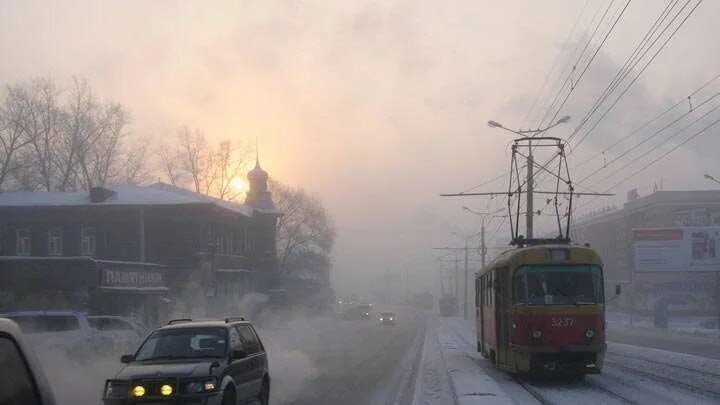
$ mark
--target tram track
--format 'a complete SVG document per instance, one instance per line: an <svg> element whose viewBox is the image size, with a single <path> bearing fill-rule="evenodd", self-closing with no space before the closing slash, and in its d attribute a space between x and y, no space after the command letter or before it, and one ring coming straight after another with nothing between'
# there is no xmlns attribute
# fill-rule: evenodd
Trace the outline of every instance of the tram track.
<svg viewBox="0 0 720 405"><path fill-rule="evenodd" d="M702 382L692 383L686 381L681 381L675 376L671 377L660 373L647 371L651 369L641 369L642 366L634 362L634 366L626 363L605 359L606 366L621 370L621 371L666 385L676 387L690 392L694 394L698 394L720 402L720 390L708 388L707 384ZM712 378L717 378L715 373L695 370L681 366L676 366L661 362L654 362L666 367L674 367L697 373L697 375L701 375Z"/></svg>
<svg viewBox="0 0 720 405"><path fill-rule="evenodd" d="M646 362L664 367L669 367L687 372L694 373L700 375L716 378L720 379L720 373L716 373L711 371L702 370L672 363L660 361L649 359L645 357L629 355L624 353L620 354L610 352L606 354L606 358L609 357L616 357L632 359L636 361Z"/></svg>

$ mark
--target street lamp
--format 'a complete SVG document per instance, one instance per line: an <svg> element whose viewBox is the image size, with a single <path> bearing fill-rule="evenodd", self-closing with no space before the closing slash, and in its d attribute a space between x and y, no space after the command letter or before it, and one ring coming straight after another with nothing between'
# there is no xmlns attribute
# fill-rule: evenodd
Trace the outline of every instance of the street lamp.
<svg viewBox="0 0 720 405"><path fill-rule="evenodd" d="M526 239L533 239L533 191L534 185L533 178L534 176L533 171L533 165L532 142L528 139L527 173L526 188L527 188L526 219ZM570 116L564 116L553 124L541 129L515 130L508 128L497 122L492 120L488 121L488 126L492 128L500 128L523 137L531 138L536 135L541 134L558 125L566 123L570 121Z"/></svg>
<svg viewBox="0 0 720 405"><path fill-rule="evenodd" d="M708 179L716 183L720 184L720 180L718 180L712 176L706 173L705 175L704 173L704 178Z"/></svg>
<svg viewBox="0 0 720 405"><path fill-rule="evenodd" d="M487 122L488 126L492 128L500 128L519 135L524 136L528 135L533 136L545 132L550 129L558 125L566 123L570 121L571 117L569 116L564 116L553 124L541 129L515 130L506 127L497 121L491 120Z"/></svg>

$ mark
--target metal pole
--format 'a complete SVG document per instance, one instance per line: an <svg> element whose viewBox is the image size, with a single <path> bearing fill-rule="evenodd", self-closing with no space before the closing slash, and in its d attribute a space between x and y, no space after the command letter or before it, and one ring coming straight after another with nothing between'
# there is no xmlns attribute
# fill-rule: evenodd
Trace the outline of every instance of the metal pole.
<svg viewBox="0 0 720 405"><path fill-rule="evenodd" d="M718 307L718 316L716 322L717 329L719 329L720 331L720 271L716 271L716 292L717 294L716 299L716 303Z"/></svg>
<svg viewBox="0 0 720 405"><path fill-rule="evenodd" d="M533 162L532 145L531 141L528 141L528 145L527 172L527 201L526 205L527 210L526 219L526 239L533 239L533 193L534 189L533 180Z"/></svg>
<svg viewBox="0 0 720 405"><path fill-rule="evenodd" d="M454 275L455 281L455 297L457 301L459 298L459 265L457 255L455 258L455 277Z"/></svg>
<svg viewBox="0 0 720 405"><path fill-rule="evenodd" d="M466 237L465 241L464 258L464 300L463 307L464 319L468 320L467 319L468 315L468 240Z"/></svg>
<svg viewBox="0 0 720 405"><path fill-rule="evenodd" d="M482 268L485 268L486 262L486 257L487 249L485 243L485 224L484 217L482 222L481 229L481 262Z"/></svg>
<svg viewBox="0 0 720 405"><path fill-rule="evenodd" d="M406 267L405 272L405 276L406 302L410 303L409 296L409 271Z"/></svg>

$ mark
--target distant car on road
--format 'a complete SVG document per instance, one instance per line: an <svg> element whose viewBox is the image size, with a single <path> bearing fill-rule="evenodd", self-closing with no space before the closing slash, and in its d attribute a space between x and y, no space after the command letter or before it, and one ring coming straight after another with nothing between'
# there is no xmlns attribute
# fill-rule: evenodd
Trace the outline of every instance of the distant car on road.
<svg viewBox="0 0 720 405"><path fill-rule="evenodd" d="M121 353L126 353L135 349L141 343L145 333L140 325L127 318L118 316L102 315L87 316L88 323L90 327L97 330L99 339L101 339L104 345L109 346L114 352Z"/></svg>
<svg viewBox="0 0 720 405"><path fill-rule="evenodd" d="M3 371L0 375L0 404L49 405L56 404L50 385L32 350L27 344L20 329L15 322L7 319L0 318L0 366Z"/></svg>
<svg viewBox="0 0 720 405"><path fill-rule="evenodd" d="M343 317L346 319L370 319L372 312L372 304L362 304L346 309L343 313Z"/></svg>
<svg viewBox="0 0 720 405"><path fill-rule="evenodd" d="M17 323L27 340L36 351L55 350L61 351L70 356L80 358L98 352L102 347L102 341L99 332L90 326L87 315L83 312L73 311L18 311L0 315Z"/></svg>
<svg viewBox="0 0 720 405"><path fill-rule="evenodd" d="M387 312L380 312L378 316L378 320L380 325L395 325L396 323L396 314L393 312L389 312L385 311Z"/></svg>
<svg viewBox="0 0 720 405"><path fill-rule="evenodd" d="M242 318L229 318L225 320L195 321L188 319L175 320L151 333L134 355L122 355L121 361L125 364L114 378L106 381L103 397L105 405L166 404L232 405L256 402L265 405L269 404L270 380L266 351L253 326Z"/></svg>

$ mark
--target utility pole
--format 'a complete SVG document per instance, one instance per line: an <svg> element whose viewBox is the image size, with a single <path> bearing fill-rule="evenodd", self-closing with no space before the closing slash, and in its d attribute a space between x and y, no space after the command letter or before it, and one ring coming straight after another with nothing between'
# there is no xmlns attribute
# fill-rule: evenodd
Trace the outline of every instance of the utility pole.
<svg viewBox="0 0 720 405"><path fill-rule="evenodd" d="M564 116L553 124L542 129L516 130L510 129L495 121L488 121L488 125L492 128L499 128L518 135L528 140L527 170L526 189L526 232L525 239L533 239L533 224L534 206L533 202L534 188L534 163L532 149L532 143L531 138L541 134L558 125L566 123L570 120L570 116Z"/></svg>
<svg viewBox="0 0 720 405"><path fill-rule="evenodd" d="M407 267L405 269L405 282L406 298L406 302L409 303L410 302L409 295L409 271Z"/></svg>
<svg viewBox="0 0 720 405"><path fill-rule="evenodd" d="M463 309L464 319L468 319L468 242L466 237L465 241L464 258L464 294Z"/></svg>
<svg viewBox="0 0 720 405"><path fill-rule="evenodd" d="M526 187L527 191L526 195L527 199L526 206L527 210L526 217L526 239L533 239L533 220L534 212L533 199L534 183L533 178L534 176L532 146L532 141L528 141L527 173Z"/></svg>
<svg viewBox="0 0 720 405"><path fill-rule="evenodd" d="M465 243L464 247L451 247L433 248L436 250L451 250L453 251L464 250L464 281L463 286L464 290L463 297L463 311L465 319L467 319L468 307L468 288L469 266L469 250L468 241L469 237L465 236ZM459 259L456 254L454 259L455 267L455 297L458 302L460 298L460 281L461 279L459 263Z"/></svg>
<svg viewBox="0 0 720 405"><path fill-rule="evenodd" d="M459 298L459 283L460 279L459 274L459 268L457 256L454 261L455 265L455 276L454 274L455 282L455 295L456 299Z"/></svg>
<svg viewBox="0 0 720 405"><path fill-rule="evenodd" d="M485 242L485 224L484 217L481 226L481 265L483 269L485 268L486 264L486 260L487 248Z"/></svg>

